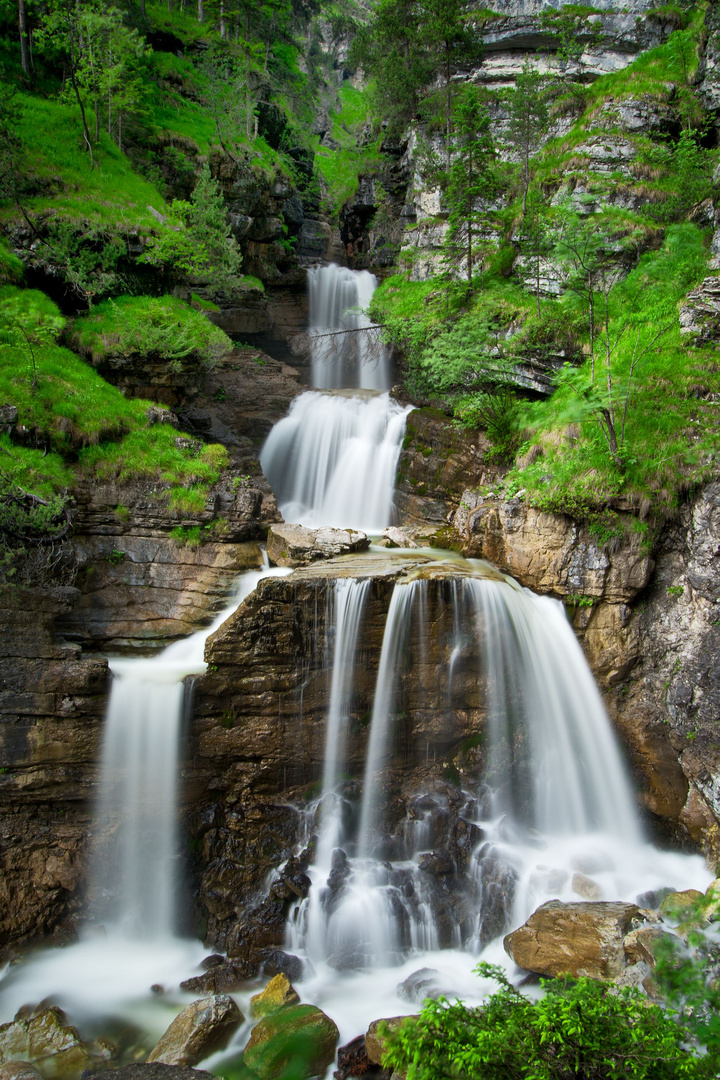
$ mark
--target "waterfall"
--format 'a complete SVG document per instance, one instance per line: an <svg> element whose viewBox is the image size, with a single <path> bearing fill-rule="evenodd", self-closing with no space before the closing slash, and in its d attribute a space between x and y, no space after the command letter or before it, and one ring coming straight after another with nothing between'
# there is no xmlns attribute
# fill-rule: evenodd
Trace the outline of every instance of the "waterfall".
<svg viewBox="0 0 720 1080"><path fill-rule="evenodd" d="M265 568L241 574L228 606L206 628L170 645L156 656L140 659L112 659L109 664L114 675L104 732L99 799L90 872L90 894L97 921L73 946L36 953L1 981L0 1004L10 1015L22 1004L47 998L84 1016L128 1014L158 1036L167 1025L167 1012L159 1006L153 1011L146 998L152 984L173 988L194 969L206 951L201 944L177 935L180 857L177 829L177 786L180 738L184 721L186 676L205 672L204 644L264 577L289 574L285 568Z"/></svg>
<svg viewBox="0 0 720 1080"><path fill-rule="evenodd" d="M290 916L287 945L311 964L313 992L330 994L338 988L336 971L375 972L410 969L429 956L441 968L458 950L501 958L500 937L546 899L579 900L573 882L588 873L602 898L635 901L639 892L703 873L700 861L658 851L645 840L622 757L593 678L560 602L534 595L485 565L470 560L434 580L413 574L394 585L386 618L365 753L364 783L359 807L338 808L321 817L311 891ZM468 835L477 837L464 863L435 868L452 831L446 796L436 789L407 794L405 821L383 820L389 750L397 720L405 706L403 686L412 670L428 667L427 643L432 633L441 662L434 673L443 709L461 707L462 673L482 693L484 769L468 790L456 792L454 815ZM329 659L331 692L325 758L324 793L333 789L343 758L337 718L347 715L346 693L353 677L353 654L358 621L348 618L349 600L363 583L337 582L333 612L335 646ZM430 622L432 597L440 608Z"/></svg>
<svg viewBox="0 0 720 1080"><path fill-rule="evenodd" d="M334 526L378 533L393 522L393 495L396 470L410 408L399 405L386 392L390 378L388 360L377 329L362 329L371 324L357 309L368 305L378 281L368 271L356 272L333 265L308 270L313 386L324 390L335 389L335 393L306 392L293 402L288 415L273 427L261 452L260 463L286 521L311 527Z"/></svg>
<svg viewBox="0 0 720 1080"><path fill-rule="evenodd" d="M371 397L335 396L309 392L293 401L288 416L274 426L262 450L261 466L274 492L284 520L312 527L327 525L359 529L372 533L380 532L393 521L393 494L396 468L405 431L405 421L408 410L384 395Z"/></svg>
<svg viewBox="0 0 720 1080"><path fill-rule="evenodd" d="M308 287L310 306L310 328L312 355L312 376L313 386L324 389L358 388L383 391L389 388L388 357L378 329L373 327L363 310L368 307L377 284L376 277L367 271L358 272L332 264L314 268L308 270Z"/></svg>

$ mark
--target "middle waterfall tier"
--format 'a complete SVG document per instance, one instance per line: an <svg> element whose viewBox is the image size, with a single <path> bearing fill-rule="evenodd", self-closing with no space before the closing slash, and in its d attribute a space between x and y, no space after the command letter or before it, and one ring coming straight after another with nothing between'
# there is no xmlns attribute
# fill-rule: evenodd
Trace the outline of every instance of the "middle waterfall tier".
<svg viewBox="0 0 720 1080"><path fill-rule="evenodd" d="M308 839L315 834L310 893L290 912L287 946L307 960L314 971L388 967L422 951L444 949L482 950L548 899L620 899L635 902L643 891L678 880L677 856L659 852L644 837L629 777L595 683L560 602L532 594L484 565L462 562L462 569L412 572L396 581L387 605L371 712L353 689L367 665L366 624L381 602L372 582L342 578L328 589L326 679L330 691L322 795L307 811ZM365 759L364 778L359 782L358 757ZM421 761L418 735L427 746ZM473 765L458 772L458 759Z"/></svg>
<svg viewBox="0 0 720 1080"><path fill-rule="evenodd" d="M395 475L409 409L390 399L387 394L363 396L309 392L294 400L288 416L274 426L262 450L261 465L277 499L285 521L312 527L329 526L360 529L372 533L379 533L392 522Z"/></svg>

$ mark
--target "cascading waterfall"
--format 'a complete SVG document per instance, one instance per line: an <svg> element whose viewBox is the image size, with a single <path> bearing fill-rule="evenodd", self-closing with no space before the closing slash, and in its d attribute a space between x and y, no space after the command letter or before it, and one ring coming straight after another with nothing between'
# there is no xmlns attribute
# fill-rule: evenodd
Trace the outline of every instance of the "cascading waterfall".
<svg viewBox="0 0 720 1080"><path fill-rule="evenodd" d="M407 409L390 399L388 395L367 397L335 396L309 392L293 401L288 417L275 424L261 453L261 466L274 492L284 520L312 527L326 525L360 529L370 533L380 532L392 522L395 475L405 429Z"/></svg>
<svg viewBox="0 0 720 1080"><path fill-rule="evenodd" d="M49 996L84 1016L128 1008L144 1000L150 985L176 986L199 961L204 951L200 943L177 936L177 899L179 888L179 857L177 837L177 795L178 753L185 703L185 678L204 672L204 644L264 577L289 574L285 568L270 569L266 563L264 569L241 574L229 604L207 628L169 646L156 656L140 659L116 659L109 662L114 676L106 721L101 769L99 803L89 890L98 924L74 946L38 954L3 980L0 990L2 1005L14 1007ZM143 1022L153 1024L143 1005ZM161 1014L157 1034L165 1027Z"/></svg>
<svg viewBox="0 0 720 1080"><path fill-rule="evenodd" d="M338 389L357 388L381 391L389 388L388 356L378 329L374 327L364 311L369 305L377 285L376 277L367 271L355 271L332 264L314 268L308 270L308 287L310 307L310 332L312 344L312 386L324 389Z"/></svg>
<svg viewBox="0 0 720 1080"><path fill-rule="evenodd" d="M448 707L455 707L457 669L469 666L485 693L485 772L474 789L457 795L465 804L461 816L480 838L464 870L448 873L442 883L423 868L432 852L434 810L443 809L436 793L417 793L414 817L398 826L383 821L381 812L394 725L403 705L401 683L428 637L429 580L420 576L395 584L386 619L367 744L364 783L359 812L344 814L345 822L358 822L353 830L343 829L339 816L319 818L318 857L309 873L314 885L288 921L288 946L308 960L313 994L332 994L338 971L373 972L375 978L396 983L421 956L445 969L443 991L462 990L458 960L453 975L451 957L481 951L501 962L499 935L526 918L545 899L578 900L572 874L585 870L605 898L635 901L641 890L707 876L701 861L659 852L645 841L622 758L596 687L561 604L533 594L488 568L465 562L458 577L432 582L451 606L441 650L448 662L436 672L438 686L445 684ZM351 677L336 670L351 657L349 636L341 646L343 610L335 604L335 646L329 678L333 687ZM340 754L335 721L328 729L324 791L328 793L338 774Z"/></svg>
<svg viewBox="0 0 720 1080"><path fill-rule="evenodd" d="M390 375L387 355L379 335L359 309L367 307L378 282L368 271L356 272L333 264L308 270L313 386L336 393L307 392L294 401L287 416L274 426L261 452L261 465L286 521L313 527L328 525L377 533L393 522L393 491L408 409L389 398Z"/></svg>

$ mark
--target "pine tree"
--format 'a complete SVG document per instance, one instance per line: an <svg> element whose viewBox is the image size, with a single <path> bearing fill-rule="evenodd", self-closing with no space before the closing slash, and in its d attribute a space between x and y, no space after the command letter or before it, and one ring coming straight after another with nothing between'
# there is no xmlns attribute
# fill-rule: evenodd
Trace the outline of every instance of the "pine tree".
<svg viewBox="0 0 720 1080"><path fill-rule="evenodd" d="M508 107L510 120L508 132L511 141L520 157L523 182L523 215L527 210L527 201L531 177L530 158L539 149L542 139L549 126L549 111L546 98L546 78L534 67L529 57L525 61L521 72L517 76L514 88L505 92L505 101Z"/></svg>
<svg viewBox="0 0 720 1080"><path fill-rule="evenodd" d="M490 130L490 117L482 101L477 87L471 84L463 89L452 111L453 135L451 142L451 161L445 189L445 199L449 208L448 227L445 243L445 260L454 267L464 261L468 284L472 287L474 269L479 260L479 248L483 233L487 231L490 212L488 205L497 193L498 180L495 168L496 153Z"/></svg>

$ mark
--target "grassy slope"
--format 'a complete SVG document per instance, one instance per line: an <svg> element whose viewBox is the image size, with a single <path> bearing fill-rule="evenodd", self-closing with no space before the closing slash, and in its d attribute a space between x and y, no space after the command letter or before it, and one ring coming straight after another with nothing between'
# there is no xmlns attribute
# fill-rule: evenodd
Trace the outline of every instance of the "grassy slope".
<svg viewBox="0 0 720 1080"><path fill-rule="evenodd" d="M504 484L507 495L524 490L527 501L539 506L598 518L614 498L626 495L644 513L673 507L684 490L717 471L716 461L720 446L720 427L711 395L720 392L717 352L695 347L680 335L677 311L688 291L706 276L708 232L690 222L666 226L661 247L642 256L635 270L610 292L611 340L629 322L611 363L620 416L638 327L642 346L663 319L672 325L658 352L647 355L635 372L629 394L623 470L614 465L590 405L598 393L590 390L590 358L576 368L567 369L551 399L535 403L518 401L514 420L523 444ZM561 300L542 299L540 321L535 313L535 297L491 271L484 288L469 301L455 298L437 281L411 283L400 274L386 281L375 296L374 315L393 324L395 338L403 343L409 359L409 382L456 407L456 414L462 414L463 383L472 373L471 356L477 343L486 347L490 335L519 325L530 340L548 327L572 325L587 355L589 338L579 300L568 292ZM572 173L596 198L621 183L631 190L647 179L591 174L573 149L599 131L608 132L602 108L618 99L644 94L663 104L673 95L673 79L680 85L702 28L703 4L689 26L621 72L598 79L590 89L586 109L567 137L549 142L535 162L535 180L551 186ZM640 237L658 233L658 222L647 214L611 209L599 216ZM672 196L676 181L667 173L654 183ZM596 350L596 386L606 376ZM519 215L517 204L506 215L511 231ZM640 151L651 142L646 136L633 136Z"/></svg>

